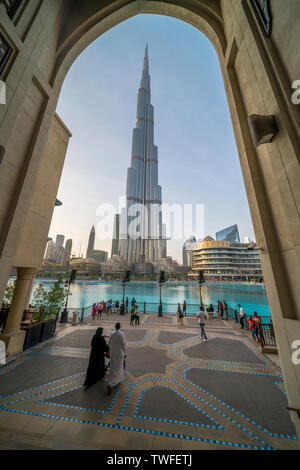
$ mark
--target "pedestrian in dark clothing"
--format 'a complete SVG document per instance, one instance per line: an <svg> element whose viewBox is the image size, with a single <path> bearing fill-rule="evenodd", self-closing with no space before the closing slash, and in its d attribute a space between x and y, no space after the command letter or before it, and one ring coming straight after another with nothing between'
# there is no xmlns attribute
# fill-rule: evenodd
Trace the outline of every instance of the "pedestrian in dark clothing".
<svg viewBox="0 0 300 470"><path fill-rule="evenodd" d="M97 382L104 378L105 374L105 359L104 355L108 350L108 346L103 335L103 328L98 328L92 340L91 346L92 348L90 355L89 364L85 381L84 386L87 390L89 388Z"/></svg>

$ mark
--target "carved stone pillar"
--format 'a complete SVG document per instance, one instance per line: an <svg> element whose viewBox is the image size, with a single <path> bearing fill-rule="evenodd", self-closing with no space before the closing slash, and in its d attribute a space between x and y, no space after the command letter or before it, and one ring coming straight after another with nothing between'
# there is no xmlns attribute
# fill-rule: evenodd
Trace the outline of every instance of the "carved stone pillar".
<svg viewBox="0 0 300 470"><path fill-rule="evenodd" d="M32 282L36 274L37 270L36 268L17 268L18 274L13 300L10 309L5 328L4 335L0 336L0 339L6 343L7 349L7 354L12 355L21 352L23 349L24 340L25 336L25 332L20 330L20 325L23 313L26 307L27 298L32 285Z"/></svg>

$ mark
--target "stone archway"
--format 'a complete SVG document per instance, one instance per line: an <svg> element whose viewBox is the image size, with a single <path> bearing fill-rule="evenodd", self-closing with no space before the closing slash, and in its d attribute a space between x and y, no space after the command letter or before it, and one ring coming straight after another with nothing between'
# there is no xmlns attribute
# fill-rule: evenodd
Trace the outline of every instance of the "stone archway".
<svg viewBox="0 0 300 470"><path fill-rule="evenodd" d="M2 296L13 264L21 270L40 267L43 246L28 246L30 226L32 238L42 225L45 231L54 201L52 193L47 196L48 219L43 216L44 206L32 208L32 204L39 200L38 179L42 171L47 175L49 154L44 152L63 81L69 69L78 56L92 41L117 24L139 13L153 13L167 15L186 21L203 32L211 41L217 51L223 76L255 232L258 244L263 248L261 258L276 334L278 339L290 406L296 409L300 408L300 368L291 362L293 340L300 340L299 246L300 242L300 169L299 108L291 102L291 83L298 78L299 60L294 56L300 20L298 1L292 0L283 9L281 0L272 0L273 28L271 38L267 37L255 11L254 4L261 4L261 0L152 0L106 0L99 8L99 2L79 0L45 0L41 2L33 0L30 4L24 3L16 16L6 14L5 5L0 5L3 19L3 38L9 52L1 77L7 85L7 104L0 107L0 144L6 149L0 169L0 296ZM279 136L270 144L255 149L246 118L252 114L275 115L279 129ZM20 298L15 301L17 309L10 312L9 330L4 338L13 353L19 348L17 326L20 313ZM298 414L293 412L292 417L300 435ZM60 175L57 170L57 179L52 186L58 183ZM59 130L61 140L68 145ZM21 299L27 298L24 290Z"/></svg>

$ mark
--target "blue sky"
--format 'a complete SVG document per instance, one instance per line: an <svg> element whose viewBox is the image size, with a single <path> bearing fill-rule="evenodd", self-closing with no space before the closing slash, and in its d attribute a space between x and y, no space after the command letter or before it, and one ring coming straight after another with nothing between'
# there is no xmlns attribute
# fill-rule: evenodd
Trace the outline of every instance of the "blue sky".
<svg viewBox="0 0 300 470"><path fill-rule="evenodd" d="M176 19L153 15L140 15L127 21L107 32L85 50L73 65L66 78L59 101L57 112L73 134L69 147L58 196L64 206L55 209L50 232L53 239L59 232L73 239L73 252L78 254L81 242L84 255L91 226L97 223L96 210L101 203L118 204L119 196L125 195L127 170L130 164L132 137L132 131L135 126L137 93L140 83L145 44L149 44L152 102L155 108L155 143L159 149L159 181L163 189L163 202L170 204L205 204L205 233L214 236L216 232L237 222L241 237L248 236L254 238L253 230L220 68L216 52L207 38L193 27ZM168 254L181 262L182 241L170 241L168 245ZM111 242L97 239L96 249L111 250Z"/></svg>

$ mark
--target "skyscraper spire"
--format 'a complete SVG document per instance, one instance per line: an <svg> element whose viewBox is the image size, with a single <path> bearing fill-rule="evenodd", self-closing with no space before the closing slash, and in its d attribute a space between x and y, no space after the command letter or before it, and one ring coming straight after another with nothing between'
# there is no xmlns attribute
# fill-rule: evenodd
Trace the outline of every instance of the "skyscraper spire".
<svg viewBox="0 0 300 470"><path fill-rule="evenodd" d="M144 70L149 70L149 63L148 48L148 44L147 42L145 51L144 64Z"/></svg>
<svg viewBox="0 0 300 470"><path fill-rule="evenodd" d="M166 242L163 238L162 217L160 213L155 224L150 216L153 206L162 206L162 192L161 188L158 184L158 149L154 144L154 108L151 103L151 92L149 66L148 45L147 43L145 51L143 70L141 84L138 93L136 127L133 131L132 152L132 159L131 166L128 170L126 195L127 197L127 212L135 205L140 203L145 209L141 215L142 221L140 229L140 238L133 239L121 230L121 256L126 259L129 263L159 261L166 256ZM121 215L121 227L127 227L133 219L126 215ZM127 218L127 225L124 221L124 217Z"/></svg>

